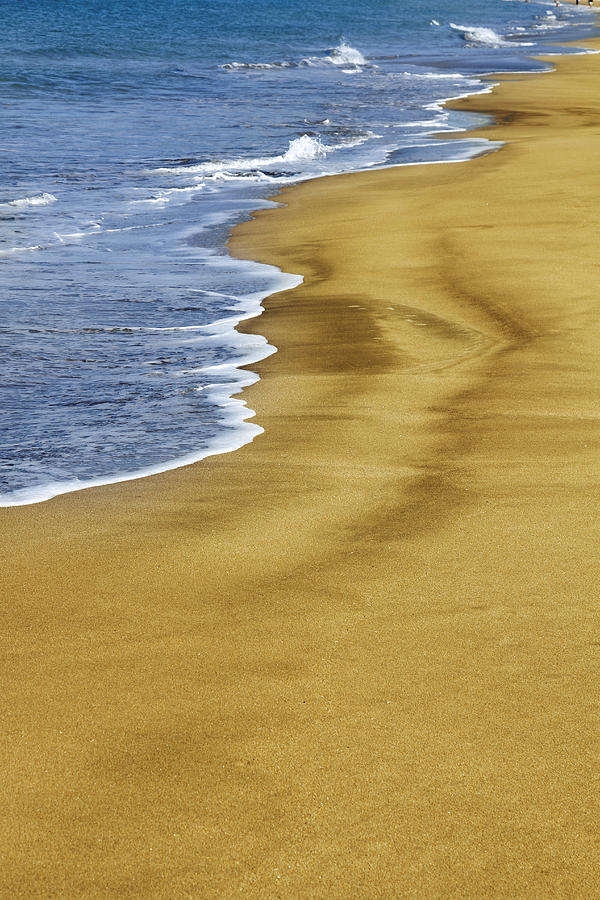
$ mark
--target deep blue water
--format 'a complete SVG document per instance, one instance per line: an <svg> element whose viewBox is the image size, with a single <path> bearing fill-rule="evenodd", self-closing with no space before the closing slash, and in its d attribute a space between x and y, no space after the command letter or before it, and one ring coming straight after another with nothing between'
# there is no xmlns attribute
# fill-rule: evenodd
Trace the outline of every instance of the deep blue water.
<svg viewBox="0 0 600 900"><path fill-rule="evenodd" d="M236 367L274 352L263 339L237 335L235 321L258 312L260 300L273 290L298 283L300 278L262 266L230 260L224 247L230 226L269 201L278 186L318 175L393 164L463 158L492 148L479 139L443 142L432 133L473 127L476 117L446 111L442 99L488 88L478 78L482 73L543 69L531 56L558 49L547 43L588 35L594 16L586 9L517 0L365 0L359 3L256 0L194 2L190 0L69 0L0 0L3 34L0 53L0 505L39 500L76 487L159 470L239 446L261 430L241 401L230 396L255 377Z"/></svg>

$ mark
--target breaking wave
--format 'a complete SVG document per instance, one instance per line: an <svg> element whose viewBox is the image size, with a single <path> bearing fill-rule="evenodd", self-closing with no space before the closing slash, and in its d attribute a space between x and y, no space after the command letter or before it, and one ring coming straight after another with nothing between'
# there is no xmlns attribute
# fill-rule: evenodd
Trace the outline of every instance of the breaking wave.
<svg viewBox="0 0 600 900"><path fill-rule="evenodd" d="M306 134L290 141L288 149L285 153L271 157L236 159L200 163L195 165L168 167L163 167L153 170L152 174L171 175L212 175L237 172L251 171L275 166L315 160L323 158L327 155L328 151L336 148L325 146L319 138Z"/></svg>
<svg viewBox="0 0 600 900"><path fill-rule="evenodd" d="M508 41L492 29L487 27L479 26L466 26L450 23L450 28L461 33L466 43L476 46L482 46L490 48L498 48L512 46L516 44L520 46L531 46L531 44L520 42Z"/></svg>
<svg viewBox="0 0 600 900"><path fill-rule="evenodd" d="M366 59L360 51L352 47L343 40L341 40L339 45L331 51L331 54L325 59L337 66L362 66L366 65Z"/></svg>
<svg viewBox="0 0 600 900"><path fill-rule="evenodd" d="M312 67L321 65L325 63L332 64L337 67L354 67L353 69L367 65L367 61L362 53L342 39L336 47L329 51L328 55L322 57L318 56L307 57L297 61L281 61L268 63L258 62L241 62L235 61L222 64L218 67L226 71L263 71L304 67Z"/></svg>

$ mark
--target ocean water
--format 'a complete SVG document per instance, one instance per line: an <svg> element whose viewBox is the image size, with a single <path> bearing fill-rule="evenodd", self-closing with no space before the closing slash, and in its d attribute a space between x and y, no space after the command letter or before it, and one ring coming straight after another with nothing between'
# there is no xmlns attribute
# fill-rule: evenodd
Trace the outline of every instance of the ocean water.
<svg viewBox="0 0 600 900"><path fill-rule="evenodd" d="M264 339L237 334L236 323L259 312L261 300L271 292L300 283L299 275L229 258L225 245L230 227L270 201L279 186L322 175L391 165L460 160L495 148L476 137L444 142L442 132L471 129L480 119L444 109L443 99L489 89L481 74L544 69L534 55L558 51L555 42L589 36L595 19L588 9L513 0L367 0L360 3L258 0L69 0L0 0L3 35L0 45L0 506L37 502L66 491L157 472L241 446L262 430L237 393L257 377L240 368L276 351Z"/></svg>

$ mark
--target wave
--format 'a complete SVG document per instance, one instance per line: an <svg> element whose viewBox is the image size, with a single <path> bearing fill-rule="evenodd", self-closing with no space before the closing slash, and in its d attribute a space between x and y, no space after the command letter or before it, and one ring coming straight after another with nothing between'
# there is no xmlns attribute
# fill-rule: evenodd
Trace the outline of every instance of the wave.
<svg viewBox="0 0 600 900"><path fill-rule="evenodd" d="M59 234L55 232L55 235L62 244L65 239L76 239L104 234L108 234L135 231L159 227L164 227L165 222L153 223L115 228L103 228L96 223L92 223L94 230L85 232L76 232ZM36 250L41 248L32 248Z"/></svg>
<svg viewBox="0 0 600 900"><path fill-rule="evenodd" d="M385 167L400 167L463 163L480 156L487 155L497 150L503 146L503 142L493 141L482 138L476 138L457 141L432 141L427 143L415 144L410 147L405 147L389 155ZM420 156L418 161L413 158L403 160L401 155L403 150L413 152L416 148L426 152ZM431 158L426 158L427 151L430 151Z"/></svg>
<svg viewBox="0 0 600 900"><path fill-rule="evenodd" d="M173 175L217 175L226 178L228 174L254 170L276 166L316 160L325 157L329 150L337 148L326 147L319 138L306 134L290 141L288 149L284 154L270 157L225 160L213 162L208 162L185 166L163 167L153 170L150 174Z"/></svg>
<svg viewBox="0 0 600 900"><path fill-rule="evenodd" d="M231 159L162 167L145 171L148 175L189 176L196 183L183 187L174 187L155 190L151 196L129 201L130 205L145 204L165 205L178 195L187 195L225 183L284 184L298 177L303 164L325 159L332 152L352 149L379 135L369 132L349 134L337 144L326 144L316 135L305 134L290 141L286 152L278 155L266 157ZM333 129L328 134L340 138L339 132ZM322 120L317 124L330 124L329 120Z"/></svg>
<svg viewBox="0 0 600 900"><path fill-rule="evenodd" d="M279 61L267 63L261 62L241 62L235 61L222 64L218 67L226 71L238 72L251 71L264 71L306 67L313 67L328 63L338 67L354 67L348 71L355 71L360 67L367 65L367 61L362 53L343 40L324 57L314 56L303 58L298 61Z"/></svg>
<svg viewBox="0 0 600 900"><path fill-rule="evenodd" d="M136 200L129 201L129 205L150 204L158 204L165 205L169 203L174 195L190 195L205 189L205 183L201 183L185 187L175 187L156 191L152 196Z"/></svg>
<svg viewBox="0 0 600 900"><path fill-rule="evenodd" d="M248 422L256 414L239 395L244 388L255 383L260 376L244 368L272 355L277 350L263 336L245 336L233 330L239 322L256 317L263 312L262 301L273 292L292 290L303 282L303 276L283 272L273 267L259 266L270 271L275 277L269 290L253 293L243 297L209 291L194 291L237 301L241 306L233 315L202 326L182 326L169 328L135 327L108 327L82 330L86 331L155 332L202 332L215 339L226 337L231 343L236 359L180 372L177 374L215 372L217 379L214 383L196 386L195 390L205 392L212 403L218 407L224 429L195 450L149 465L130 470L117 471L113 474L85 477L74 477L52 480L0 494L0 507L23 506L45 501L59 495L93 487L109 485L162 473L197 462L211 456L231 452L250 442L265 430L257 424ZM253 269L260 264L245 264Z"/></svg>
<svg viewBox="0 0 600 900"><path fill-rule="evenodd" d="M549 11L545 16L538 17L538 22L533 26L537 30L556 30L569 27L571 23L566 21L562 21L553 13Z"/></svg>
<svg viewBox="0 0 600 900"><path fill-rule="evenodd" d="M4 249L0 250L0 257L9 257L19 253L38 251L45 249L42 245L31 245L33 246L19 247L12 247L5 250Z"/></svg>
<svg viewBox="0 0 600 900"><path fill-rule="evenodd" d="M170 198L163 195L163 192L159 192L159 196L155 196L149 197L143 199L135 200L130 201L130 205L147 204L159 204L164 205L170 202Z"/></svg>
<svg viewBox="0 0 600 900"><path fill-rule="evenodd" d="M223 64L218 68L231 71L248 70L267 70L292 68L297 67L298 63L289 62L285 61L272 63L249 63L235 62Z"/></svg>
<svg viewBox="0 0 600 900"><path fill-rule="evenodd" d="M223 169L210 174L206 174L198 179L198 183L184 187L175 187L156 190L153 195L148 197L129 201L130 206L145 204L158 205L164 206L179 197L185 201L189 197L208 188L213 184L236 182L259 184L277 183L287 176L270 175L261 171L236 172ZM181 171L168 170L177 174L193 171L195 166L181 167ZM157 172L162 173L167 170L153 170L153 174ZM150 227L148 226L136 226L140 227Z"/></svg>
<svg viewBox="0 0 600 900"><path fill-rule="evenodd" d="M53 195L47 192L43 192L43 193L13 200L6 203L6 205L16 208L24 208L49 205L57 201L57 198Z"/></svg>
<svg viewBox="0 0 600 900"><path fill-rule="evenodd" d="M219 385L219 391L215 390L213 400L218 403L221 413L226 412L226 424L232 423L227 431L212 439L205 448L157 464L139 468L133 471L124 471L114 475L85 478L70 478L62 480L53 480L37 485L0 494L0 507L12 507L28 505L46 501L60 495L94 487L105 486L159 474L198 462L211 456L232 452L249 443L258 435L263 433L264 429L256 424L246 421L255 415L254 411L248 408L245 401L231 395L237 394L258 380L258 376L250 372L243 372L235 366L230 365L232 380L229 384ZM276 350L265 342L264 358Z"/></svg>
<svg viewBox="0 0 600 900"><path fill-rule="evenodd" d="M210 183L237 181L243 180L246 183L273 183L279 180L276 175L270 175L262 171L250 172L234 173L223 170L207 176L204 185L210 185Z"/></svg>
<svg viewBox="0 0 600 900"><path fill-rule="evenodd" d="M446 125L445 118L447 118L443 116L435 119L430 119L413 122L405 122L401 123L401 128L427 128L427 127L446 130L449 130L443 127Z"/></svg>
<svg viewBox="0 0 600 900"><path fill-rule="evenodd" d="M399 74L416 79L443 79L474 81L476 81L461 73L437 73L433 72L419 73L405 71Z"/></svg>
<svg viewBox="0 0 600 900"><path fill-rule="evenodd" d="M362 66L366 65L366 60L362 53L348 44L342 39L337 47L332 50L329 56L325 59L337 66Z"/></svg>
<svg viewBox="0 0 600 900"><path fill-rule="evenodd" d="M529 43L509 41L506 40L491 28L480 26L466 26L450 23L450 28L461 33L465 42L471 45L492 48L498 48L512 46L533 46Z"/></svg>

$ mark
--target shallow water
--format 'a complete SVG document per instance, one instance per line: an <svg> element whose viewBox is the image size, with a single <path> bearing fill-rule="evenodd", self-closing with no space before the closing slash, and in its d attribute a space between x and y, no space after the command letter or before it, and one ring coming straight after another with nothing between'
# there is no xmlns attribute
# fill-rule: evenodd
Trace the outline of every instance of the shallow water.
<svg viewBox="0 0 600 900"><path fill-rule="evenodd" d="M433 133L473 127L479 119L442 108L443 99L489 88L478 77L485 72L542 70L531 56L549 49L546 42L588 35L594 15L589 10L516 0L417 0L409 5L369 0L359 5L258 2L99 2L28 0L17 5L0 0L4 34L0 55L2 137L0 141L0 363L2 367L0 422L0 505L33 502L79 487L161 470L242 445L261 430L241 401L230 396L255 378L237 367L273 352L264 339L237 334L234 323L259 311L261 299L273 291L299 283L299 277L229 258L224 245L231 225L265 205L278 186L321 175L386 165L461 159L492 148L476 137L459 143L433 138Z"/></svg>

